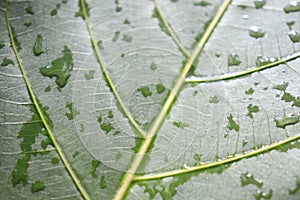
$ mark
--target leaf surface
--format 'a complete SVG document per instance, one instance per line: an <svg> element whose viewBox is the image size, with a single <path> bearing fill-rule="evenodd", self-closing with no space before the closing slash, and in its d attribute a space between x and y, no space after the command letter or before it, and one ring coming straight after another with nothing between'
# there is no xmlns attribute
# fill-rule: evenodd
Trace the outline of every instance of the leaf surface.
<svg viewBox="0 0 300 200"><path fill-rule="evenodd" d="M1 1L0 72L0 133L0 198L9 199L248 199L300 199L299 157L300 103L300 45L299 2L278 0L258 1L209 1L172 0L168 1L70 1Z"/></svg>

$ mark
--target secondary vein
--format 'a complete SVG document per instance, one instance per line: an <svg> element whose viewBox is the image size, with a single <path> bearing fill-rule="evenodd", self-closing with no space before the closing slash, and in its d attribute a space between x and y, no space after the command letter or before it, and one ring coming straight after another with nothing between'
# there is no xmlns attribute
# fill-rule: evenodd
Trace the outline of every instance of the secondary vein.
<svg viewBox="0 0 300 200"><path fill-rule="evenodd" d="M121 108L131 124L144 139L147 136L144 130L142 129L141 128L134 119L131 114L126 107L123 102L112 81L109 74L107 69L102 58L102 56L99 49L92 30L90 24L87 13L87 10L84 0L81 0L81 4L83 12L83 14L86 24L88 31L90 35L92 44L95 51L96 56L98 61L100 64L101 69L106 79L107 83L111 89Z"/></svg>
<svg viewBox="0 0 300 200"><path fill-rule="evenodd" d="M81 195L84 199L89 200L89 196L81 184L75 173L72 169L60 146L50 128L50 126L47 122L46 118L43 114L42 109L32 89L28 78L25 72L25 70L18 53L15 42L13 38L13 35L8 15L8 0L6 0L6 5L5 14L7 26L8 31L11 44L21 71L24 81L28 91L30 97L39 115L44 126L47 131L55 149L62 161L66 169L78 190Z"/></svg>
<svg viewBox="0 0 300 200"><path fill-rule="evenodd" d="M212 33L231 2L231 0L225 0L219 9L216 15L206 30L203 36L200 40L190 59L187 61L182 71L168 97L166 101L158 115L152 124L147 135L148 136L143 142L137 154L136 155L130 168L124 177L121 185L115 196L115 200L119 200L123 199L131 184L133 180L134 176L143 160L146 153L149 149L150 146L154 141L155 136L159 130L165 119L167 114L185 82L185 79L192 65L196 60L198 56L201 52L209 38Z"/></svg>

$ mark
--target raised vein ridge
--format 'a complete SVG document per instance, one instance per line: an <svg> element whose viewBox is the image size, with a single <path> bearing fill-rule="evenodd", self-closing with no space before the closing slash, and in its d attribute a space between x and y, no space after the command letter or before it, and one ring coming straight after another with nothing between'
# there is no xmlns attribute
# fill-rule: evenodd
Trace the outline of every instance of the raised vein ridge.
<svg viewBox="0 0 300 200"><path fill-rule="evenodd" d="M32 100L35 107L39 115L44 126L47 131L52 142L55 148L65 167L70 176L82 197L85 199L89 200L90 198L89 196L80 182L74 171L72 169L69 162L68 161L63 152L57 141L50 128L50 126L47 121L45 116L43 114L42 109L39 104L37 99L30 85L30 83L24 69L23 65L19 56L15 42L13 38L12 28L11 27L8 15L8 0L6 0L6 5L5 14L7 26L8 31L11 44L21 71L22 75L28 91L29 95Z"/></svg>

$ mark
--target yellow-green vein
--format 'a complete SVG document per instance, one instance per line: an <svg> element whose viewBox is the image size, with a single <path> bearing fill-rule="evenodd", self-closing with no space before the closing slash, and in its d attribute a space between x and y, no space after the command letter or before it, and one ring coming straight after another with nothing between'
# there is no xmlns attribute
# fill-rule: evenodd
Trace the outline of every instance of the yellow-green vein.
<svg viewBox="0 0 300 200"><path fill-rule="evenodd" d="M92 30L90 24L87 13L86 6L84 2L84 0L81 0L81 4L84 18L86 23L87 28L90 35L92 44L95 51L96 56L98 61L100 64L101 69L110 88L125 115L128 119L129 121L132 125L142 137L146 137L146 135L145 131L141 129L141 128L134 119L131 114L127 109L117 91L110 77L103 60L95 38Z"/></svg>
<svg viewBox="0 0 300 200"><path fill-rule="evenodd" d="M154 2L155 8L157 12L159 18L167 29L168 32L178 47L182 52L187 59L189 59L191 56L181 43L175 34L167 21L163 15L161 10L158 4L157 0L153 0Z"/></svg>
<svg viewBox="0 0 300 200"><path fill-rule="evenodd" d="M140 181L157 179L162 178L179 175L182 174L206 169L237 161L242 159L251 157L262 153L267 152L280 146L300 139L300 135L296 135L298 136L291 137L287 139L280 142L276 143L270 145L244 154L235 156L230 158L219 161L209 163L201 165L186 168L186 169L175 170L167 172L160 173L152 175L140 176L134 176L133 180L136 181Z"/></svg>
<svg viewBox="0 0 300 200"><path fill-rule="evenodd" d="M226 74L225 75L206 77L190 77L186 78L186 82L189 83L197 83L214 82L224 80L232 79L238 77L244 76L257 72L282 64L300 57L300 52L298 52L291 55L274 62L264 65L258 67L254 67L246 70L244 71Z"/></svg>
<svg viewBox="0 0 300 200"><path fill-rule="evenodd" d="M48 133L53 145L62 161L66 169L78 190L81 195L84 199L90 199L89 196L82 185L81 185L80 181L71 167L61 148L56 139L50 128L50 126L47 122L46 118L43 114L42 109L32 89L24 68L18 53L15 42L14 43L13 35L8 15L8 0L6 0L6 5L5 14L7 26L8 31L11 44L21 71L23 78L30 96L37 111L45 128Z"/></svg>
<svg viewBox="0 0 300 200"><path fill-rule="evenodd" d="M123 199L131 184L133 180L134 176L143 160L146 153L149 149L150 146L154 141L155 136L159 130L165 119L167 114L180 91L185 82L185 79L191 67L201 52L204 46L223 15L227 8L230 4L232 0L225 0L219 9L216 15L206 30L203 36L200 40L197 46L192 55L181 71L181 73L173 87L162 108L157 117L156 117L149 130L148 136L142 143L138 152L133 160L132 164L128 172L124 175L123 180L120 187L115 196L115 200L119 200Z"/></svg>

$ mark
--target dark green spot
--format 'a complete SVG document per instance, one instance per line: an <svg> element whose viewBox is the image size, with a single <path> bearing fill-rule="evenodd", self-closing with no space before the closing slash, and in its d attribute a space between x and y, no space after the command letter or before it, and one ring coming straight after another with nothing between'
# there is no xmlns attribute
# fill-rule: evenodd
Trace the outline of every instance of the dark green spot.
<svg viewBox="0 0 300 200"><path fill-rule="evenodd" d="M156 86L156 90L158 94L160 94L164 92L165 91L165 87L161 84L157 84Z"/></svg>
<svg viewBox="0 0 300 200"><path fill-rule="evenodd" d="M300 189L300 179L297 175L296 180L296 185L294 189L289 189L289 194L292 195L296 194Z"/></svg>
<svg viewBox="0 0 300 200"><path fill-rule="evenodd" d="M179 128L183 129L189 125L186 124L181 122L177 122L175 121L174 120L173 125Z"/></svg>
<svg viewBox="0 0 300 200"><path fill-rule="evenodd" d="M151 62L150 69L154 71L155 70L157 69L157 64L153 62Z"/></svg>
<svg viewBox="0 0 300 200"><path fill-rule="evenodd" d="M52 145L53 146L52 140L49 138L42 140L41 143L41 147L45 150L46 149L48 145Z"/></svg>
<svg viewBox="0 0 300 200"><path fill-rule="evenodd" d="M132 41L132 37L128 35L123 35L123 39L122 40L129 43Z"/></svg>
<svg viewBox="0 0 300 200"><path fill-rule="evenodd" d="M112 40L114 42L118 40L120 35L120 31L116 31L114 34L114 38L113 36Z"/></svg>
<svg viewBox="0 0 300 200"><path fill-rule="evenodd" d="M31 6L29 6L25 9L28 14L34 15L34 11L33 11Z"/></svg>
<svg viewBox="0 0 300 200"><path fill-rule="evenodd" d="M256 185L258 188L262 188L263 184L263 182L256 180L253 175L248 173L247 171L246 173L242 173L240 177L241 181L241 185L244 186L251 184Z"/></svg>
<svg viewBox="0 0 300 200"><path fill-rule="evenodd" d="M97 120L100 125L102 121L102 116L98 116Z"/></svg>
<svg viewBox="0 0 300 200"><path fill-rule="evenodd" d="M37 56L41 55L41 54L45 52L42 50L42 41L43 39L41 35L40 34L38 35L37 36L35 43L33 47L33 53Z"/></svg>
<svg viewBox="0 0 300 200"><path fill-rule="evenodd" d="M41 191L43 191L46 187L43 182L39 181L37 181L33 183L31 187L31 192L34 193Z"/></svg>
<svg viewBox="0 0 300 200"><path fill-rule="evenodd" d="M105 177L103 176L101 176L100 183L100 187L101 189L105 189L107 186L105 179Z"/></svg>
<svg viewBox="0 0 300 200"><path fill-rule="evenodd" d="M32 22L24 22L24 24L27 28L28 27L32 25Z"/></svg>
<svg viewBox="0 0 300 200"><path fill-rule="evenodd" d="M86 80L90 80L95 78L94 77L95 70L89 70L89 72L84 74Z"/></svg>
<svg viewBox="0 0 300 200"><path fill-rule="evenodd" d="M254 3L256 8L258 9L263 8L263 7L266 3L266 0L255 0Z"/></svg>
<svg viewBox="0 0 300 200"><path fill-rule="evenodd" d="M124 24L128 24L128 25L132 23L127 19L125 19L123 23Z"/></svg>
<svg viewBox="0 0 300 200"><path fill-rule="evenodd" d="M259 112L259 107L255 105L254 107L251 103L249 106L248 104L247 110L248 108L248 112L247 116L250 116L248 117L253 118L253 113L255 113Z"/></svg>
<svg viewBox="0 0 300 200"><path fill-rule="evenodd" d="M12 172L12 183L14 187L18 184L22 183L23 186L26 186L28 183L27 175L28 176L27 170L29 166L29 162L31 159L31 153L28 153L34 151L33 147L31 146L35 144L37 136L40 134L47 136L49 140L49 136L47 132L45 131L43 123L39 122L41 123L24 123L17 137L18 139L22 139L20 146L22 153L23 157L17 160L14 168ZM34 106L30 106L30 108L32 112L32 117L30 121L28 122L32 122L41 121L39 115ZM52 125L52 122L46 112L47 108L41 106L38 101L39 107L40 107L45 118L46 122L50 127L51 129Z"/></svg>
<svg viewBox="0 0 300 200"><path fill-rule="evenodd" d="M141 94L145 97L147 97L152 95L152 93L149 87L145 86L143 86L139 88L138 87L137 91L143 93Z"/></svg>
<svg viewBox="0 0 300 200"><path fill-rule="evenodd" d="M65 4L66 4L68 0L62 0L62 3Z"/></svg>
<svg viewBox="0 0 300 200"><path fill-rule="evenodd" d="M104 47L102 45L102 40L101 40L97 42L97 47L98 45L99 49L104 49Z"/></svg>
<svg viewBox="0 0 300 200"><path fill-rule="evenodd" d="M296 97L298 98L295 97L291 94L287 92L284 92L284 94L281 98L281 100L282 100L286 102L293 102L292 106L300 107L300 96Z"/></svg>
<svg viewBox="0 0 300 200"><path fill-rule="evenodd" d="M0 41L0 49L2 49L5 45L3 41Z"/></svg>
<svg viewBox="0 0 300 200"><path fill-rule="evenodd" d="M201 161L201 158L202 154L194 154L194 160L196 161L196 165L199 165Z"/></svg>
<svg viewBox="0 0 300 200"><path fill-rule="evenodd" d="M59 9L60 9L61 4L56 4L56 8Z"/></svg>
<svg viewBox="0 0 300 200"><path fill-rule="evenodd" d="M18 41L17 36L15 32L14 27L11 26L12 36L13 34L13 40L16 46L17 51L19 52L22 48L21 47L21 43Z"/></svg>
<svg viewBox="0 0 300 200"><path fill-rule="evenodd" d="M199 2L195 2L194 5L197 6L205 7L211 5L211 3L205 1L201 1Z"/></svg>
<svg viewBox="0 0 300 200"><path fill-rule="evenodd" d="M276 119L274 120L276 124L276 127L283 128L283 129L287 126L297 124L299 121L300 116L292 116L294 117L290 117L278 120L279 119Z"/></svg>
<svg viewBox="0 0 300 200"><path fill-rule="evenodd" d="M115 128L108 122L106 123L102 123L100 126L103 131L105 131L106 135L107 134L112 130Z"/></svg>
<svg viewBox="0 0 300 200"><path fill-rule="evenodd" d="M228 57L228 66L238 66L241 62L241 61L238 54L234 53L231 53Z"/></svg>
<svg viewBox="0 0 300 200"><path fill-rule="evenodd" d="M115 157L116 161L117 160L121 159L122 155L122 153L118 152Z"/></svg>
<svg viewBox="0 0 300 200"><path fill-rule="evenodd" d="M75 13L75 17L82 17L83 20L85 20L84 11L85 10L88 17L89 15L89 11L90 9L88 5L85 0L83 1L84 3L84 5L81 4L81 0L79 0L78 3L79 7L79 11Z"/></svg>
<svg viewBox="0 0 300 200"><path fill-rule="evenodd" d="M278 85L276 85L272 88L280 91L285 91L288 86L288 83L287 82L283 82L285 83Z"/></svg>
<svg viewBox="0 0 300 200"><path fill-rule="evenodd" d="M121 133L120 131L115 131L113 134L113 135L117 135Z"/></svg>
<svg viewBox="0 0 300 200"><path fill-rule="evenodd" d="M98 176L96 173L96 169L100 166L101 162L97 160L92 160L92 168L90 172L90 174L91 174L93 178L97 178Z"/></svg>
<svg viewBox="0 0 300 200"><path fill-rule="evenodd" d="M49 84L45 89L44 91L46 92L50 92L51 90L51 88Z"/></svg>
<svg viewBox="0 0 300 200"><path fill-rule="evenodd" d="M66 106L66 108L67 108L69 109L69 113L65 113L66 117L67 115L68 120L70 120L74 119L75 116L79 114L81 114L74 108L74 104L70 102L68 102Z"/></svg>
<svg viewBox="0 0 300 200"><path fill-rule="evenodd" d="M200 40L203 36L206 31L206 30L211 22L212 20L212 18L209 20L204 24L203 31L196 35L195 38L195 42L192 46L192 47L196 47L196 46L199 42ZM221 55L220 54L216 54L216 56L219 57L217 55Z"/></svg>
<svg viewBox="0 0 300 200"><path fill-rule="evenodd" d="M219 102L219 98L216 96L212 96L214 97L210 97L209 102L210 103L218 104L217 103Z"/></svg>
<svg viewBox="0 0 300 200"><path fill-rule="evenodd" d="M258 191L255 195L254 193L255 200L261 200L262 198L266 200L270 200L271 199L273 194L273 190L271 189L267 195L266 193L262 191Z"/></svg>
<svg viewBox="0 0 300 200"><path fill-rule="evenodd" d="M178 2L178 0L171 0L172 3Z"/></svg>
<svg viewBox="0 0 300 200"><path fill-rule="evenodd" d="M198 91L196 90L194 91L193 92L193 96L196 96L198 93Z"/></svg>
<svg viewBox="0 0 300 200"><path fill-rule="evenodd" d="M79 155L79 152L77 151L71 156L74 158Z"/></svg>
<svg viewBox="0 0 300 200"><path fill-rule="evenodd" d="M59 158L55 157L53 159L52 157L51 163L54 164L58 164L59 162Z"/></svg>
<svg viewBox="0 0 300 200"><path fill-rule="evenodd" d="M232 114L229 114L231 115L226 118L230 121L229 122L227 126L228 129L231 130L235 130L237 133L239 131L240 127L234 120Z"/></svg>
<svg viewBox="0 0 300 200"><path fill-rule="evenodd" d="M245 94L250 95L252 95L254 92L253 88L249 88L246 92L245 90Z"/></svg>
<svg viewBox="0 0 300 200"><path fill-rule="evenodd" d="M57 15L58 11L56 8L54 9L50 12L50 15L53 16Z"/></svg>
<svg viewBox="0 0 300 200"><path fill-rule="evenodd" d="M8 66L10 64L14 65L14 62L11 60L5 57L2 61L1 65L0 66L5 67L3 66Z"/></svg>
<svg viewBox="0 0 300 200"><path fill-rule="evenodd" d="M74 65L73 61L72 54L71 50L67 47L65 46L63 52L62 50L63 56L61 57L56 59L51 62L51 66L41 67L40 70L41 74L50 78L56 77L55 78L57 79L55 81L58 86L59 89L64 87L67 83L67 82L71 75L70 73L73 69L73 65Z"/></svg>
<svg viewBox="0 0 300 200"><path fill-rule="evenodd" d="M108 118L113 118L113 114L112 110L109 110L108 114Z"/></svg>

